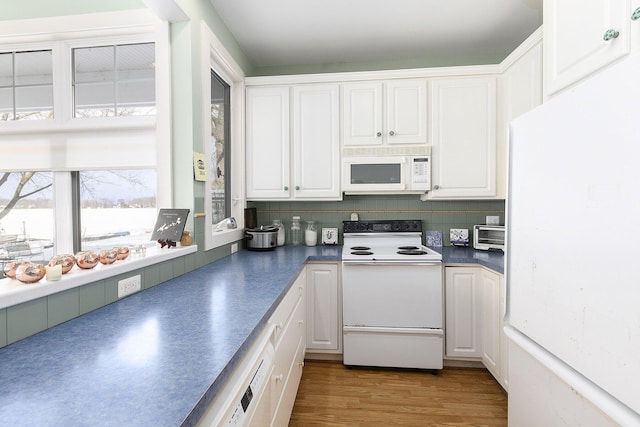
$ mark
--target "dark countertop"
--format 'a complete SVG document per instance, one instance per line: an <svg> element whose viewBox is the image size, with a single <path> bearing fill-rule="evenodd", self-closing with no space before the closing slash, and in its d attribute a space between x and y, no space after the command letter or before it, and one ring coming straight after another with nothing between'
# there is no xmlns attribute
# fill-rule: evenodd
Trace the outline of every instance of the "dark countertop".
<svg viewBox="0 0 640 427"><path fill-rule="evenodd" d="M0 425L73 426L171 426L195 424L256 337L307 261L340 260L340 247L324 247L284 246L273 251L253 252L244 250L181 276L0 349Z"/></svg>
<svg viewBox="0 0 640 427"><path fill-rule="evenodd" d="M340 261L341 246L283 246L273 251L255 252L244 250L176 278L0 349L0 425L70 426L90 424L94 426L160 426L193 425L199 419L261 330L302 269L306 261ZM482 252L467 248L441 248L444 263L477 263L502 273L502 254Z"/></svg>
<svg viewBox="0 0 640 427"><path fill-rule="evenodd" d="M488 268L500 274L504 274L504 254L500 251L484 251L476 250L470 247L454 247L450 246L448 247L431 248L440 252L443 256L443 263L448 264L455 264L459 263L464 264L479 264Z"/></svg>

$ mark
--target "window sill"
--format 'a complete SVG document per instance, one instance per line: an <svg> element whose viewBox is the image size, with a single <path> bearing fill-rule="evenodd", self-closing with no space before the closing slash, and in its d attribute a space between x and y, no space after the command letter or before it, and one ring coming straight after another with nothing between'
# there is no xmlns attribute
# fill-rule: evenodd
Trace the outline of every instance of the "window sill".
<svg viewBox="0 0 640 427"><path fill-rule="evenodd" d="M130 257L123 261L119 261L110 265L104 265L100 264L91 270L82 270L76 266L58 281L48 281L44 278L39 282L32 284L26 284L14 279L5 278L0 280L0 309L12 306L64 291L131 271L196 252L198 247L194 245L186 247L164 248L148 248L145 257Z"/></svg>
<svg viewBox="0 0 640 427"><path fill-rule="evenodd" d="M211 232L210 238L206 243L206 250L214 249L225 245L231 243L244 239L244 229L240 228L235 229L231 229Z"/></svg>

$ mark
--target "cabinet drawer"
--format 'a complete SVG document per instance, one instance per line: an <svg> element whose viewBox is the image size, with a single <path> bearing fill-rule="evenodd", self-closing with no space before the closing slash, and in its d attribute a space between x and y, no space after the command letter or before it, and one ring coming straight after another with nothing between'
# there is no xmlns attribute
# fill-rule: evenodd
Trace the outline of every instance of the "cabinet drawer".
<svg viewBox="0 0 640 427"><path fill-rule="evenodd" d="M274 335L274 346L278 346L282 338L284 330L289 322L292 315L297 306L303 298L304 294L304 287L305 275L303 271L297 279L280 304L272 316L269 323L275 326Z"/></svg>
<svg viewBox="0 0 640 427"><path fill-rule="evenodd" d="M288 368L288 374L285 381L281 382L279 390L279 395L274 394L274 400L280 395L279 401L275 408L271 425L275 427L288 425L291 415L297 393L303 370L304 362L304 353L305 345L303 337L301 337L296 350L295 357L291 360L291 364Z"/></svg>
<svg viewBox="0 0 640 427"><path fill-rule="evenodd" d="M276 347L274 361L274 368L272 377L273 409L275 410L288 380L292 368L296 363L296 359L299 358L301 363L304 356L304 333L305 329L304 320L304 304L300 301L296 309L289 322L283 330L281 335L281 339ZM300 350L302 344L302 355L298 354Z"/></svg>

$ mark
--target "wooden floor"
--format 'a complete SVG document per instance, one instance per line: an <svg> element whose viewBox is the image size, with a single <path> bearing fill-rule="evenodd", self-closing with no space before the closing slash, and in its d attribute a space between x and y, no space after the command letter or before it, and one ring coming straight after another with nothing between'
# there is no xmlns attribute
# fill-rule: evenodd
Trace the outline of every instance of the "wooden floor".
<svg viewBox="0 0 640 427"><path fill-rule="evenodd" d="M351 369L344 367L341 362L307 360L290 422L290 426L488 426L507 426L507 395L486 370L470 368L446 368L436 375L422 371L393 369L389 370L356 367Z"/></svg>

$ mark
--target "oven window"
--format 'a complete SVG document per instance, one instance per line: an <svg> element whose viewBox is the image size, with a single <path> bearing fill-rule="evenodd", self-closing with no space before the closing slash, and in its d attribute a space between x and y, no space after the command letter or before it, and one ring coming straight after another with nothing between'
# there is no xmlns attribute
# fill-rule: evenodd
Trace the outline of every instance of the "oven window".
<svg viewBox="0 0 640 427"><path fill-rule="evenodd" d="M351 184L401 184L401 163L393 163L391 164L386 163L382 164L351 164Z"/></svg>

